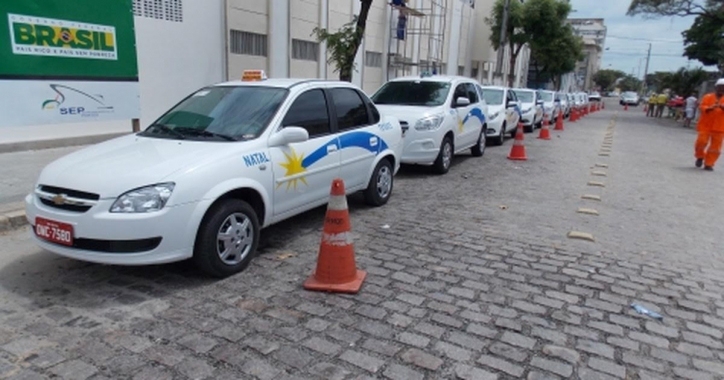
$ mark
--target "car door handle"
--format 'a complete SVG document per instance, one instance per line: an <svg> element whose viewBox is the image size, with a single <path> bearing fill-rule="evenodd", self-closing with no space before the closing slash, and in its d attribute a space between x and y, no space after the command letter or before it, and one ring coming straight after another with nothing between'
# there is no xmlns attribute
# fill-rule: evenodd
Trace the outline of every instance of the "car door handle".
<svg viewBox="0 0 724 380"><path fill-rule="evenodd" d="M336 145L328 145L327 148L327 152L329 153L337 151L338 149Z"/></svg>

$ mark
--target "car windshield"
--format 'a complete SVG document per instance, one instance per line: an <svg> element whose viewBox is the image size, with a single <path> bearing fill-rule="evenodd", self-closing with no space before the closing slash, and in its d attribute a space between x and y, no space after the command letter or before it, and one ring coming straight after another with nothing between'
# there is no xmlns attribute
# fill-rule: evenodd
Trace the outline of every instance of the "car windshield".
<svg viewBox="0 0 724 380"><path fill-rule="evenodd" d="M488 105L499 105L503 104L504 94L502 90L497 89L493 89L483 88L483 97L485 101Z"/></svg>
<svg viewBox="0 0 724 380"><path fill-rule="evenodd" d="M633 98L637 96L637 94L633 92L625 92L623 95L623 97L629 98Z"/></svg>
<svg viewBox="0 0 724 380"><path fill-rule="evenodd" d="M280 88L253 86L220 86L201 89L185 99L162 116L143 132L143 136L184 139L210 139L231 141L252 139L257 137L263 132L285 98L287 93L286 89Z"/></svg>
<svg viewBox="0 0 724 380"><path fill-rule="evenodd" d="M533 92L527 91L522 91L516 90L514 92L520 101L526 103L532 103L533 101Z"/></svg>
<svg viewBox="0 0 724 380"><path fill-rule="evenodd" d="M443 105L447 98L450 87L450 83L429 81L393 81L386 84L375 93L371 98L373 102L379 105L394 105L425 106L429 107Z"/></svg>
<svg viewBox="0 0 724 380"><path fill-rule="evenodd" d="M539 94L543 101L548 102L552 101L553 99L552 93L540 91Z"/></svg>

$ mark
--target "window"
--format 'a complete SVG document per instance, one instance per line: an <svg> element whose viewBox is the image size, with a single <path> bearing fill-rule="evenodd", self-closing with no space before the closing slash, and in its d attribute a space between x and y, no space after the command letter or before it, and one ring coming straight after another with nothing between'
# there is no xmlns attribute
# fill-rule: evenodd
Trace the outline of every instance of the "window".
<svg viewBox="0 0 724 380"><path fill-rule="evenodd" d="M340 131L365 125L369 125L369 119L366 107L358 93L354 90L349 88L336 88L331 90L333 101L335 106L338 123L338 128Z"/></svg>
<svg viewBox="0 0 724 380"><path fill-rule="evenodd" d="M134 16L158 19L175 22L183 22L183 7L182 0L133 0L133 12Z"/></svg>
<svg viewBox="0 0 724 380"><path fill-rule="evenodd" d="M456 88L454 94L454 96L452 100L453 106L456 103L458 98L461 97L468 97L467 88L466 84L459 84Z"/></svg>
<svg viewBox="0 0 724 380"><path fill-rule="evenodd" d="M473 83L466 83L465 85L468 96L467 96L471 103L476 103L479 101L475 86Z"/></svg>
<svg viewBox="0 0 724 380"><path fill-rule="evenodd" d="M521 90L518 90L514 91L515 95L522 101L528 103L532 103L533 101L534 96L534 92Z"/></svg>
<svg viewBox="0 0 724 380"><path fill-rule="evenodd" d="M477 66L471 69L471 73L470 77L473 78L477 78L479 73L479 70Z"/></svg>
<svg viewBox="0 0 724 380"><path fill-rule="evenodd" d="M371 118L370 122L371 124L375 124L379 122L381 118L381 117L379 112L375 106L371 101L365 94L361 94L357 92L359 96L360 96L367 107L371 114Z"/></svg>
<svg viewBox="0 0 724 380"><path fill-rule="evenodd" d="M423 81L391 81L382 86L372 97L372 101L380 105L387 104L396 105L419 106L426 106L430 107L444 104L447 98L449 92L450 84L445 82Z"/></svg>
<svg viewBox="0 0 724 380"><path fill-rule="evenodd" d="M503 104L503 100L504 96L503 91L499 89L493 89L487 88L483 90L483 97L488 105L499 105Z"/></svg>
<svg viewBox="0 0 724 380"><path fill-rule="evenodd" d="M458 75L462 76L464 73L464 66L458 66Z"/></svg>
<svg viewBox="0 0 724 380"><path fill-rule="evenodd" d="M164 135L183 135L188 138L209 138L216 134L221 134L244 140L256 138L262 133L276 113L288 93L286 89L256 86L219 86L217 87L208 87L198 91L185 99L162 116L153 123L167 128L154 129L155 133L144 134L151 137L160 137Z"/></svg>
<svg viewBox="0 0 724 380"><path fill-rule="evenodd" d="M292 58L295 59L313 61L317 62L319 58L319 44L315 42L308 41L296 39L292 39Z"/></svg>
<svg viewBox="0 0 724 380"><path fill-rule="evenodd" d="M259 56L267 56L267 35L235 30L231 29L230 32L230 52L236 54Z"/></svg>
<svg viewBox="0 0 724 380"><path fill-rule="evenodd" d="M382 67L382 53L369 51L365 51L365 65L369 67Z"/></svg>
<svg viewBox="0 0 724 380"><path fill-rule="evenodd" d="M308 131L310 138L322 135L329 134L331 130L326 98L323 91L319 89L315 89L303 93L295 99L288 111L282 123L283 127L292 126L296 126L304 128Z"/></svg>

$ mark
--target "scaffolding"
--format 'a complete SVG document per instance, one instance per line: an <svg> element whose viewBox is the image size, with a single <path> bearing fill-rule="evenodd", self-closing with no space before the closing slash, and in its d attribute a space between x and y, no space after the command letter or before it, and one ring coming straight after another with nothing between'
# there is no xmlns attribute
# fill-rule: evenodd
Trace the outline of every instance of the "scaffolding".
<svg viewBox="0 0 724 380"><path fill-rule="evenodd" d="M443 49L445 36L448 0L415 0L416 7L409 6L410 0L393 0L390 4L390 29L388 45L387 79L425 72L434 73L443 73L444 69ZM426 45L426 49L421 48Z"/></svg>

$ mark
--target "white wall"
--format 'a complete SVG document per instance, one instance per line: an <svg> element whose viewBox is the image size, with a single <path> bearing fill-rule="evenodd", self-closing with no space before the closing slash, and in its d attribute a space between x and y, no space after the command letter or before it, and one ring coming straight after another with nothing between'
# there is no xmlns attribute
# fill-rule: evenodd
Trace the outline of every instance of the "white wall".
<svg viewBox="0 0 724 380"><path fill-rule="evenodd" d="M183 22L174 22L143 17L135 17L137 53L139 66L139 76L141 99L141 127L143 128L192 91L206 85L224 81L224 53L223 0L184 0L183 5Z"/></svg>

